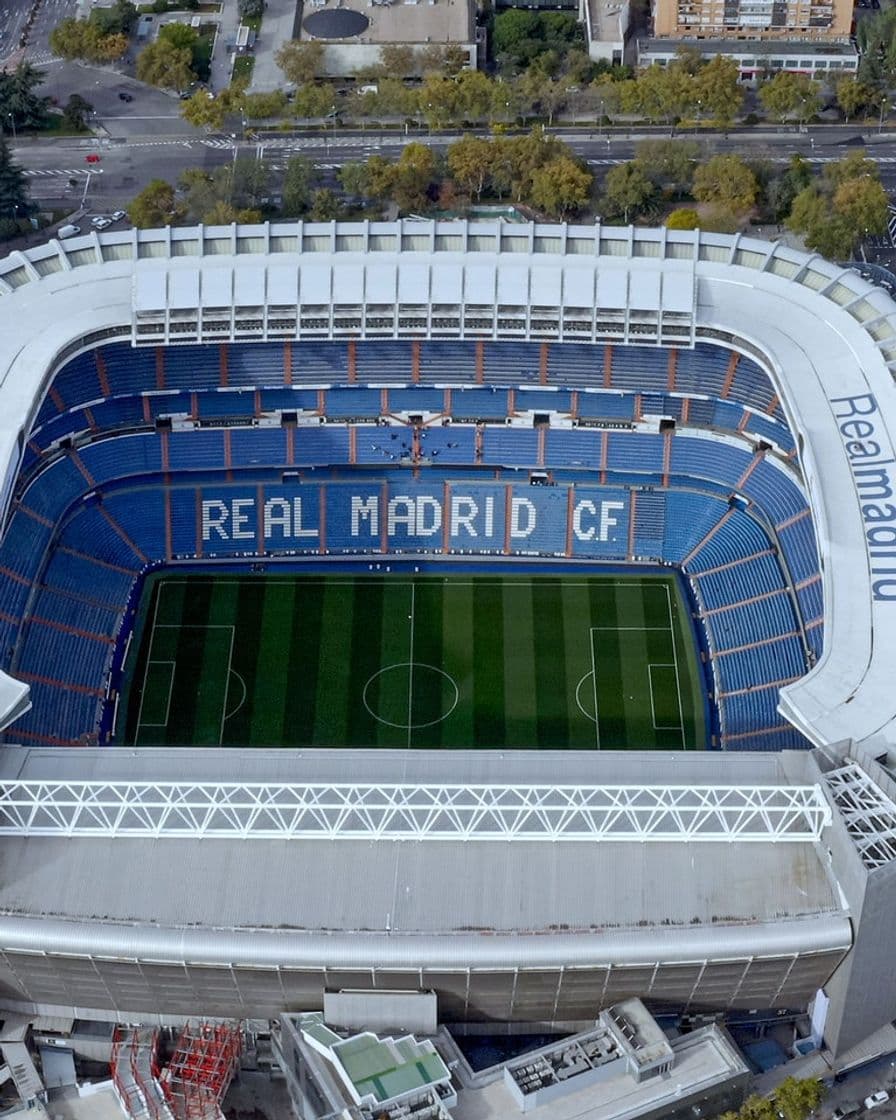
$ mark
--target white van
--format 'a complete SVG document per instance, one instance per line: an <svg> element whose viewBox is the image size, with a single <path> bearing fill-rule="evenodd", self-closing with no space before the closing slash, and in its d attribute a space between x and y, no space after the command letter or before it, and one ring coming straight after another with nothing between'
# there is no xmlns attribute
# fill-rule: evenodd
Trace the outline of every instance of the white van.
<svg viewBox="0 0 896 1120"><path fill-rule="evenodd" d="M69 238L78 234L81 232L80 226L72 224L68 224L61 227L57 232L57 237L60 239L64 239Z"/></svg>

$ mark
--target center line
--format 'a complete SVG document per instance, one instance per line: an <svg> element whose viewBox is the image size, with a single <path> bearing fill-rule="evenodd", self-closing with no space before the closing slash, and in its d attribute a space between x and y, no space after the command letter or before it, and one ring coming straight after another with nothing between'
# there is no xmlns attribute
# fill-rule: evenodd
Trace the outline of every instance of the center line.
<svg viewBox="0 0 896 1120"><path fill-rule="evenodd" d="M412 698L413 682L414 660L413 656L414 644L414 627L415 585L412 581L411 586L410 640L409 661L409 673L407 731L407 746L409 750L411 745L412 727Z"/></svg>

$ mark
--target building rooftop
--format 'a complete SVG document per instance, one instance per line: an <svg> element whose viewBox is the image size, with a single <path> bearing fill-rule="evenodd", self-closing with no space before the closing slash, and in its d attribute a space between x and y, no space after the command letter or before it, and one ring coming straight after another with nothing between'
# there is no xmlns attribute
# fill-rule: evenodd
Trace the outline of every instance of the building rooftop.
<svg viewBox="0 0 896 1120"><path fill-rule="evenodd" d="M306 12L353 11L362 14L369 22L361 31L341 40L329 33L325 36L328 43L347 43L386 44L393 43L424 44L469 43L474 37L473 13L470 0L430 0L426 2L384 3L379 0L332 0L327 4L316 6L306 5ZM316 37L303 25L300 38L311 39Z"/></svg>
<svg viewBox="0 0 896 1120"><path fill-rule="evenodd" d="M527 1120L578 1120L585 1115L590 1120L626 1120L646 1114L660 1115L665 1105L671 1111L679 1099L698 1090L707 1091L721 1085L735 1077L748 1075L748 1067L724 1032L713 1025L674 1040L670 1047L675 1061L670 1073L637 1081L620 1062L619 1072L598 1080L582 1077L583 1088L575 1088L575 1078L565 1094L552 1096L548 1102L526 1110ZM452 1111L454 1120L499 1120L519 1114L519 1107L506 1084L498 1079L482 1089L465 1089L458 1093L458 1104Z"/></svg>

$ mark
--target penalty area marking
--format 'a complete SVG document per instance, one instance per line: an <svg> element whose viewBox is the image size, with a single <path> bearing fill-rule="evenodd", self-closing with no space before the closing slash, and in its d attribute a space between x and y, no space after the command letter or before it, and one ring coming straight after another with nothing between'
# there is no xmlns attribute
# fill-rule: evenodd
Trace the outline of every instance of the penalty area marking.
<svg viewBox="0 0 896 1120"><path fill-rule="evenodd" d="M582 687L587 680L593 676L593 671L589 671L580 678L575 690L575 697L576 703L579 709L585 717L587 719L596 723L596 715L589 712L583 705L580 698L580 694Z"/></svg>
<svg viewBox="0 0 896 1120"><path fill-rule="evenodd" d="M144 689L141 696L140 708L138 714L138 735L140 727L148 728L153 727L167 727L169 717L176 664L176 660L154 660L147 662L146 670L144 674ZM154 666L168 666L168 686L164 720L160 723L145 721L141 718L146 695L146 685L149 669Z"/></svg>
<svg viewBox="0 0 896 1120"><path fill-rule="evenodd" d="M242 695L240 700L234 709L225 714L224 721L228 720L237 714L243 706L247 698L247 687L244 679L241 674L231 668L229 675L236 677L240 684L242 689Z"/></svg>

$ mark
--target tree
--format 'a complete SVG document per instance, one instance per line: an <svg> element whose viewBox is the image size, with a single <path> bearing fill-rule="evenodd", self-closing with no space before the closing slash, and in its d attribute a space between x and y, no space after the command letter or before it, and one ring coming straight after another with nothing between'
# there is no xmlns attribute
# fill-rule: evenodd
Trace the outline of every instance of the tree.
<svg viewBox="0 0 896 1120"><path fill-rule="evenodd" d="M136 72L139 80L163 89L182 90L188 87L196 78L192 67L192 52L190 48L177 46L173 42L160 37L152 44L146 47L137 58Z"/></svg>
<svg viewBox="0 0 896 1120"><path fill-rule="evenodd" d="M333 92L330 87L321 83L310 82L295 91L292 107L293 113L298 118L323 118L334 108L333 99Z"/></svg>
<svg viewBox="0 0 896 1120"><path fill-rule="evenodd" d="M365 164L358 162L350 162L342 165L337 173L341 188L349 198L367 198L369 183L367 168Z"/></svg>
<svg viewBox="0 0 896 1120"><path fill-rule="evenodd" d="M230 164L217 170L216 180L220 185L224 197L238 209L257 208L262 205L262 200L269 195L270 167L266 161L248 157L239 157Z"/></svg>
<svg viewBox="0 0 896 1120"><path fill-rule="evenodd" d="M805 75L781 71L772 78L762 84L759 90L759 99L765 109L782 122L789 117L795 116L802 124L819 111L821 84Z"/></svg>
<svg viewBox="0 0 896 1120"><path fill-rule="evenodd" d="M97 7L91 11L88 21L92 26L96 27L103 36L120 35L129 36L133 30L138 20L138 14L136 6L128 0L117 0L108 7Z"/></svg>
<svg viewBox="0 0 896 1120"><path fill-rule="evenodd" d="M325 48L323 43L318 40L303 41L291 40L278 49L274 57L276 63L288 81L298 86L311 82L319 75L323 68Z"/></svg>
<svg viewBox="0 0 896 1120"><path fill-rule="evenodd" d="M217 131L222 128L225 117L234 107L230 104L229 89L225 90L216 97L204 89L197 89L189 99L181 103L181 114L184 120L196 127L204 127Z"/></svg>
<svg viewBox="0 0 896 1120"><path fill-rule="evenodd" d="M0 218L10 219L14 220L28 212L30 205L26 180L22 169L14 162L5 137L0 134Z"/></svg>
<svg viewBox="0 0 896 1120"><path fill-rule="evenodd" d="M78 94L71 94L63 110L63 118L68 126L75 131L85 131L87 127L87 118L93 110L93 106Z"/></svg>
<svg viewBox="0 0 896 1120"><path fill-rule="evenodd" d="M153 228L175 224L184 217L184 207L177 202L173 186L164 180L155 178L135 198L128 209L129 218L136 228Z"/></svg>
<svg viewBox="0 0 896 1120"><path fill-rule="evenodd" d="M844 115L844 119L847 123L850 118L869 108L873 101L875 92L871 86L852 77L844 77L836 81L835 90L837 101Z"/></svg>
<svg viewBox="0 0 896 1120"><path fill-rule="evenodd" d="M128 35L123 32L107 32L93 19L81 20L70 17L59 22L50 34L49 44L53 53L64 59L82 59L95 62L111 61L122 56L128 48ZM98 10L91 15L97 14Z"/></svg>
<svg viewBox="0 0 896 1120"><path fill-rule="evenodd" d="M254 209L237 209L229 202L222 200L217 200L201 217L201 221L207 225L228 225L233 223L246 224L256 224L262 221L262 214L260 210Z"/></svg>
<svg viewBox="0 0 896 1120"><path fill-rule="evenodd" d="M765 188L765 208L771 220L777 222L782 221L788 214L797 195L812 182L812 166L799 155L793 155L786 170L771 177Z"/></svg>
<svg viewBox="0 0 896 1120"><path fill-rule="evenodd" d="M699 226L699 216L696 210L689 208L679 208L670 212L664 223L668 229L683 230L696 230Z"/></svg>
<svg viewBox="0 0 896 1120"><path fill-rule="evenodd" d="M242 21L260 19L263 14L265 4L263 0L238 0L238 12Z"/></svg>
<svg viewBox="0 0 896 1120"><path fill-rule="evenodd" d="M417 211L425 209L429 206L429 190L436 176L436 158L432 149L418 142L413 142L405 146L398 161L393 166L390 188L391 195L402 211Z"/></svg>
<svg viewBox="0 0 896 1120"><path fill-rule="evenodd" d="M490 176L493 147L488 141L480 137L468 135L448 147L447 162L450 173L460 189L479 199Z"/></svg>
<svg viewBox="0 0 896 1120"><path fill-rule="evenodd" d="M298 217L304 214L309 207L315 174L315 169L312 163L302 156L295 156L288 159L283 182L281 212L284 217Z"/></svg>
<svg viewBox="0 0 896 1120"><path fill-rule="evenodd" d="M695 141L660 139L649 139L638 142L635 149L635 160L644 172L659 188L672 191L676 196L680 197L689 192L693 180L694 172L700 153L700 147Z"/></svg>
<svg viewBox="0 0 896 1120"><path fill-rule="evenodd" d="M739 79L739 67L733 59L723 55L715 55L711 60L698 68L694 76L694 88L699 112L707 114L722 127L728 127L737 116L743 106L743 91Z"/></svg>
<svg viewBox="0 0 896 1120"><path fill-rule="evenodd" d="M309 214L310 219L316 221L332 221L337 219L342 211L341 204L336 194L329 188L323 187L314 191Z"/></svg>
<svg viewBox="0 0 896 1120"><path fill-rule="evenodd" d="M387 44L380 49L380 70L383 76L404 79L413 75L416 68L414 52L412 48L403 44Z"/></svg>
<svg viewBox="0 0 896 1120"><path fill-rule="evenodd" d="M825 166L823 177L827 186L836 187L850 179L864 177L879 178L878 166L876 162L867 158L865 149L855 149L841 159Z"/></svg>
<svg viewBox="0 0 896 1120"><path fill-rule="evenodd" d="M266 120L280 117L287 105L286 95L280 90L243 95L240 99L240 106L246 118L252 120Z"/></svg>
<svg viewBox="0 0 896 1120"><path fill-rule="evenodd" d="M771 1101L754 1093L745 1100L738 1114L740 1120L778 1120L775 1108Z"/></svg>
<svg viewBox="0 0 896 1120"><path fill-rule="evenodd" d="M11 118L17 128L41 128L46 122L48 99L35 92L44 79L44 74L28 62L22 62L12 72L0 72L0 118L5 126Z"/></svg>
<svg viewBox="0 0 896 1120"><path fill-rule="evenodd" d="M888 199L887 194L879 180L869 177L861 177L846 180L837 187L833 197L833 205L835 213L842 218L853 235L854 241L871 235L881 235L887 230Z"/></svg>
<svg viewBox="0 0 896 1120"><path fill-rule="evenodd" d="M593 180L591 173L582 167L573 159L566 155L560 155L533 171L529 197L532 204L554 217L562 218L586 205L590 197Z"/></svg>
<svg viewBox="0 0 896 1120"><path fill-rule="evenodd" d="M825 1094L825 1090L821 1081L816 1079L798 1079L794 1077L788 1077L779 1085L774 1094L775 1107L785 1120L805 1120L820 1104Z"/></svg>
<svg viewBox="0 0 896 1120"><path fill-rule="evenodd" d="M631 217L635 217L642 213L654 198L656 193L656 187L638 161L631 161L612 166L604 181L603 207L609 217L621 217L624 223L628 223Z"/></svg>
<svg viewBox="0 0 896 1120"><path fill-rule="evenodd" d="M699 201L735 213L744 213L755 204L758 193L758 184L755 174L747 164L736 155L719 155L698 166L694 174L693 195Z"/></svg>

